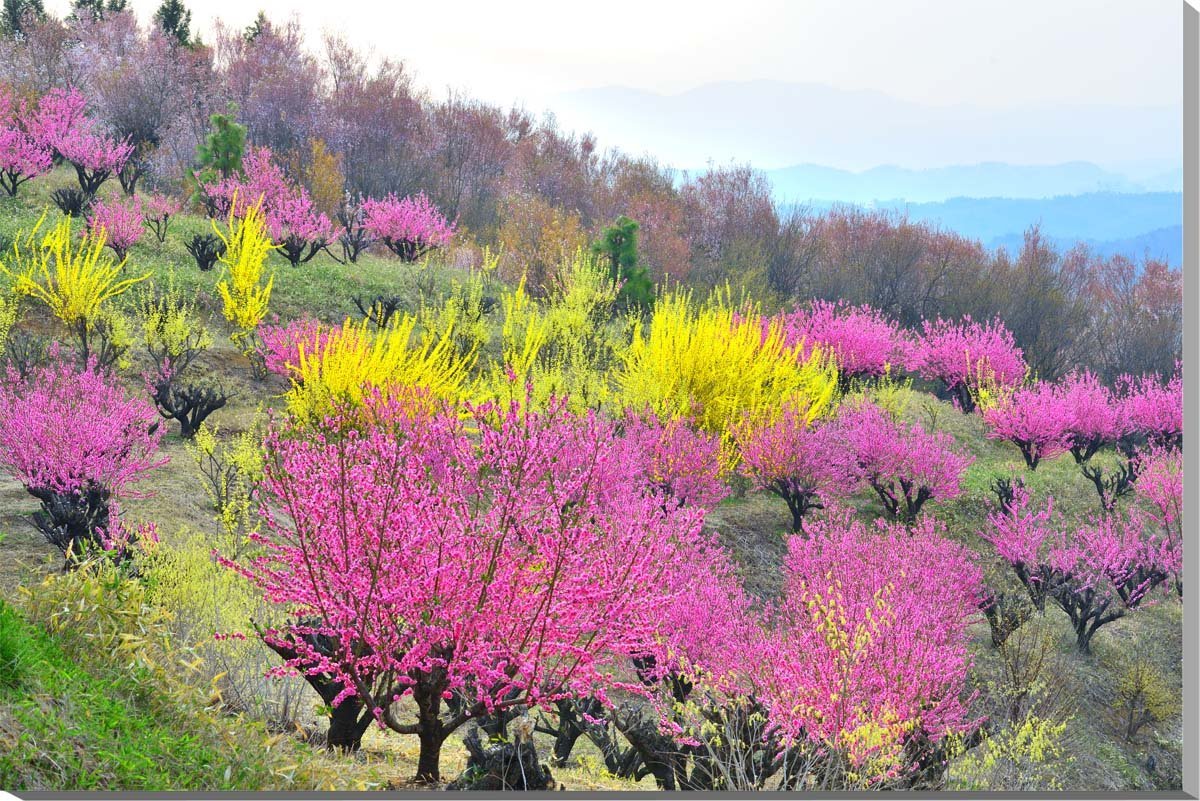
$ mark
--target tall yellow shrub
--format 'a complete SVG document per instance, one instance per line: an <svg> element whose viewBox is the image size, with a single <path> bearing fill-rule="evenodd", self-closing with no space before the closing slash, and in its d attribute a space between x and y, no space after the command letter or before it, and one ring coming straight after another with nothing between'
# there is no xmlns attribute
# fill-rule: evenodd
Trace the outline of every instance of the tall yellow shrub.
<svg viewBox="0 0 1200 801"><path fill-rule="evenodd" d="M214 222L213 229L224 242L226 249L220 260L226 269L226 275L217 283L216 288L222 300L224 317L236 327L235 341L244 339L252 334L266 314L274 279L273 274L264 281L266 261L271 251L275 249L267 232L260 204L249 207L240 219L230 213L227 236Z"/></svg>

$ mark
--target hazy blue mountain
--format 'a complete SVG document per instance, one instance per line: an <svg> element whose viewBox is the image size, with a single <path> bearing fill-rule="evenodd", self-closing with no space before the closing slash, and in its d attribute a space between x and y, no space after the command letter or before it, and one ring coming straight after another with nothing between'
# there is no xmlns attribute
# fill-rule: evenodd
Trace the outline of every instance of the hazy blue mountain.
<svg viewBox="0 0 1200 801"><path fill-rule="evenodd" d="M907 214L910 219L928 222L980 241L989 247L1004 246L1012 250L1019 249L1023 233L1031 224L1038 223L1045 235L1060 245L1069 246L1078 241L1087 242L1107 256L1118 252L1139 260L1145 254L1165 259L1174 266L1182 265L1182 194L1177 192L1138 193L1134 194L1106 192L1044 198L957 198L933 203L880 202L872 206ZM836 203L816 202L807 205L816 209L826 208Z"/></svg>
<svg viewBox="0 0 1200 801"><path fill-rule="evenodd" d="M766 171L778 198L795 201L826 200L860 203L897 199L913 202L934 202L956 197L1040 198L1097 192L1136 192L1166 189L1178 191L1182 189L1182 170L1178 172L1178 185L1169 185L1172 175L1167 173L1151 176L1140 182L1088 162L1073 162L1049 165L1020 165L993 162L915 170L892 166L882 166L855 172L808 164Z"/></svg>
<svg viewBox="0 0 1200 801"><path fill-rule="evenodd" d="M601 141L634 153L649 153L674 166L702 166L710 160L748 162L760 168L777 168L798 164L823 164L856 171L884 163L915 168L996 161L1017 164L1060 164L1081 161L1102 165L1136 161L1157 166L1155 173L1174 169L1180 160L1182 107L1057 106L1003 109L972 105L927 106L900 100L875 91L849 91L818 84L761 80L707 84L685 92L667 95L619 86L569 92L558 96L552 105L565 128L594 131Z"/></svg>

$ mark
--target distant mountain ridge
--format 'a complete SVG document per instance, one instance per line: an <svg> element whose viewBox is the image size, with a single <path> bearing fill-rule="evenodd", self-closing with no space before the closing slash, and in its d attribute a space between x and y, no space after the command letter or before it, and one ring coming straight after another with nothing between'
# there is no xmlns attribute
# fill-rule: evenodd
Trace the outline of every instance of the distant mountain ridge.
<svg viewBox="0 0 1200 801"><path fill-rule="evenodd" d="M907 214L910 219L926 222L980 241L989 248L1005 247L1012 251L1019 249L1024 231L1035 223L1051 241L1064 248L1083 241L1103 255L1123 254L1137 261L1148 255L1178 267L1182 265L1182 194L1178 192L1124 193L1105 192L1043 198L954 198L941 202L915 203L900 201L873 203L872 207ZM804 204L817 210L837 206L839 202L811 202Z"/></svg>
<svg viewBox="0 0 1200 801"><path fill-rule="evenodd" d="M1103 192L1128 193L1182 191L1182 170L1166 172L1140 180L1089 162L1076 161L1049 165L1021 165L996 162L950 166L917 170L887 165L856 172L811 164L805 164L765 171L776 196L785 202L838 201L860 204L897 200L919 203L944 201L953 198L1042 198Z"/></svg>

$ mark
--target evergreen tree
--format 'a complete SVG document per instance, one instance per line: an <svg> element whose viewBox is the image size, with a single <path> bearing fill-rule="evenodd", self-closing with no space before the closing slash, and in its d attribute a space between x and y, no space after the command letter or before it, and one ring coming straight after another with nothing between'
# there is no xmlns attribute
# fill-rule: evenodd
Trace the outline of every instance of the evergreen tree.
<svg viewBox="0 0 1200 801"><path fill-rule="evenodd" d="M264 11L260 10L252 24L245 29L244 36L245 41L252 42L268 29L270 25L269 21Z"/></svg>
<svg viewBox="0 0 1200 801"><path fill-rule="evenodd" d="M190 34L191 12L181 0L164 0L154 15L155 23L163 33L185 47L190 45Z"/></svg>
<svg viewBox="0 0 1200 801"><path fill-rule="evenodd" d="M246 127L236 122L236 106L231 104L227 114L213 114L210 118L211 129L204 141L197 147L197 159L200 170L200 179L205 182L225 178L241 170L247 131Z"/></svg>
<svg viewBox="0 0 1200 801"><path fill-rule="evenodd" d="M91 0L72 0L72 11L67 19L85 20L89 19L96 20L104 19L107 14L118 13L128 9L128 0Z"/></svg>
<svg viewBox="0 0 1200 801"><path fill-rule="evenodd" d="M648 308L654 304L654 289L645 269L638 265L637 241L638 223L622 214L613 224L605 229L601 237L592 247L592 252L607 260L612 280L624 282L617 301L626 307L637 307Z"/></svg>
<svg viewBox="0 0 1200 801"><path fill-rule="evenodd" d="M24 31L24 25L29 18L40 20L45 18L45 12L42 0L4 0L0 8L0 33L6 36L21 36Z"/></svg>

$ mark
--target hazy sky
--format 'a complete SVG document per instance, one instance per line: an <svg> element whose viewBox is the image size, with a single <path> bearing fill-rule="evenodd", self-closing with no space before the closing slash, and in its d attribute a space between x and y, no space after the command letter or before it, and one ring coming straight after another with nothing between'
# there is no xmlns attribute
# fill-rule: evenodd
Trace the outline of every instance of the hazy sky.
<svg viewBox="0 0 1200 801"><path fill-rule="evenodd" d="M744 0L714 4L628 0L583 4L547 0L430 2L359 0L191 0L195 28L205 32L217 16L240 27L249 24L260 8L275 18L297 13L315 43L323 30L338 30L363 47L408 61L424 84L438 93L449 85L496 103L519 101L538 111L559 92L616 84L670 93L721 80L773 79L823 83L842 89L876 89L901 99L932 104L967 103L999 107L1076 102L1129 105L1177 104L1181 91L1181 0L840 0ZM131 0L142 19L148 19L160 0ZM46 5L64 11L69 0L50 0Z"/></svg>

